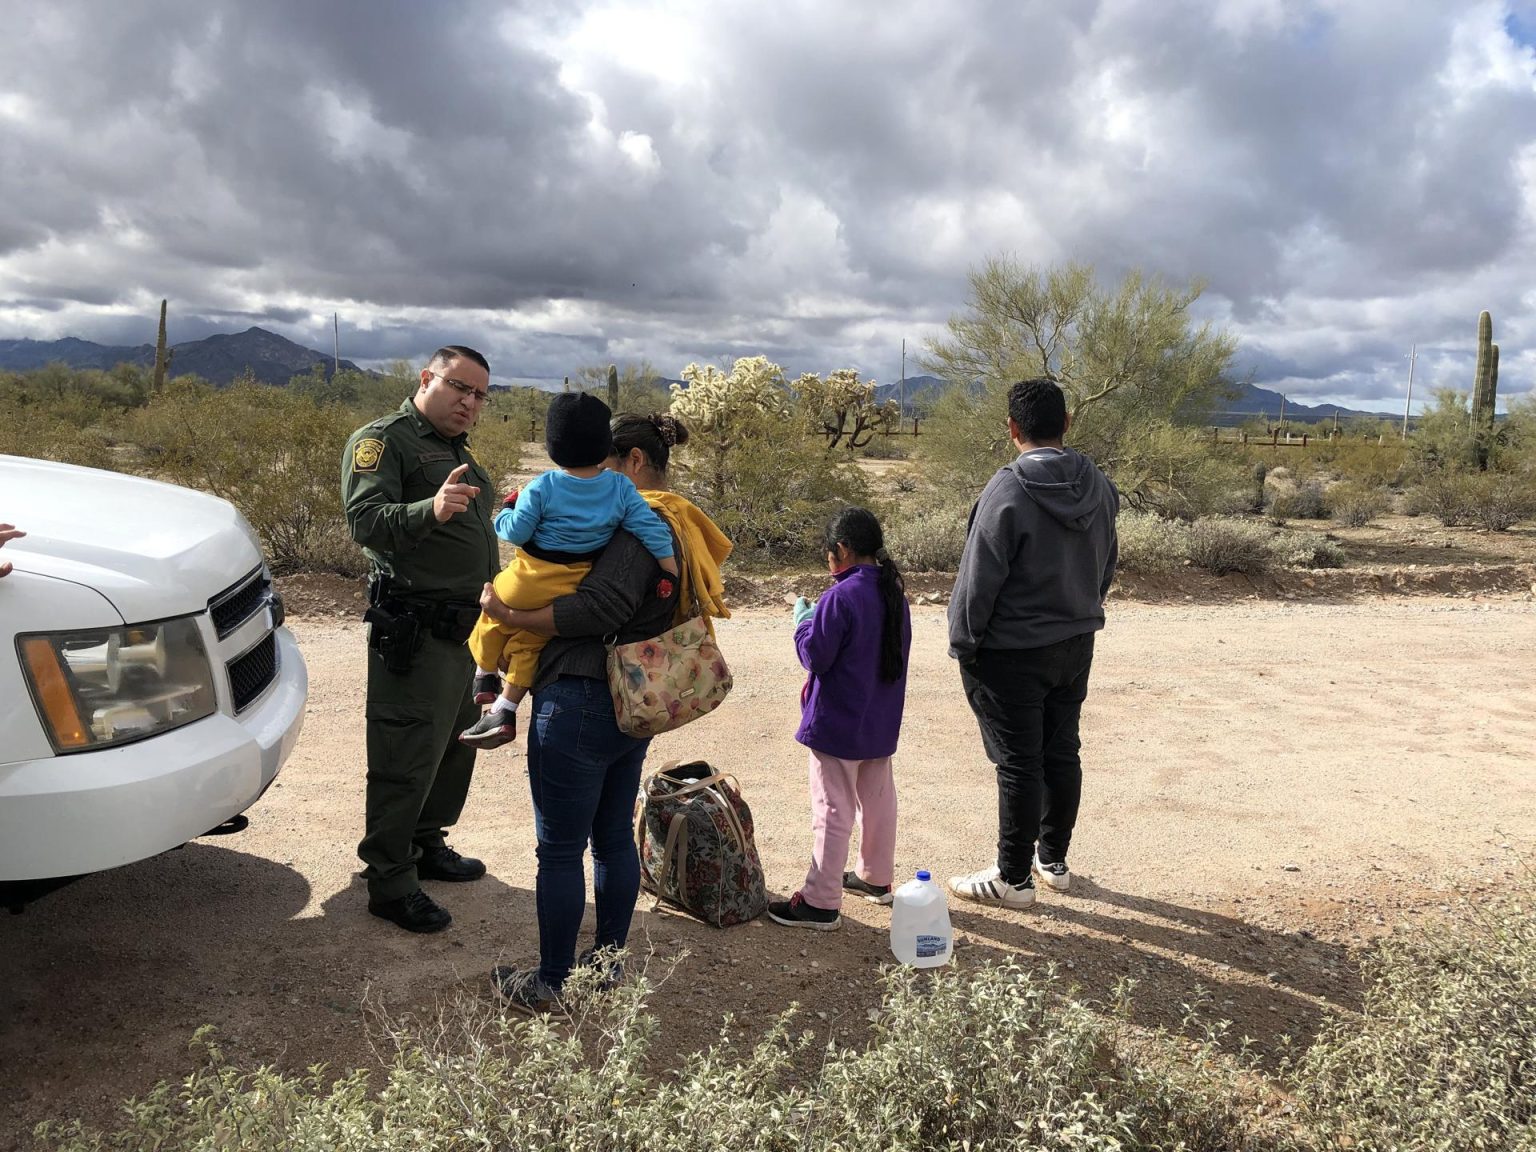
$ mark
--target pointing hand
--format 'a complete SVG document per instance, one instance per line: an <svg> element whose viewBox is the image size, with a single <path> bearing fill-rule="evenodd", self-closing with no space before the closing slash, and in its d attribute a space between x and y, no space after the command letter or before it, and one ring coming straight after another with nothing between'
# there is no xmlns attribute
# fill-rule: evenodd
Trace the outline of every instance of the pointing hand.
<svg viewBox="0 0 1536 1152"><path fill-rule="evenodd" d="M0 546L4 545L7 541L19 538L27 535L24 531L17 529L12 524L0 523ZM12 572L13 565L9 562L0 562L0 578Z"/></svg>
<svg viewBox="0 0 1536 1152"><path fill-rule="evenodd" d="M469 464L461 464L450 473L434 497L433 504L434 516L438 522L445 522L455 515L468 509L469 505L481 490L478 486L463 483L462 478L468 469Z"/></svg>

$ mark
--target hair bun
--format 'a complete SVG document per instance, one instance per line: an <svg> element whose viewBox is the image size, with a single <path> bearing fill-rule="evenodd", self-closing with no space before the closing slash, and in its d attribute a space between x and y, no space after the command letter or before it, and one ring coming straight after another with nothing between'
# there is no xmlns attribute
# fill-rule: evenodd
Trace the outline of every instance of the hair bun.
<svg viewBox="0 0 1536 1152"><path fill-rule="evenodd" d="M678 433L679 427L677 420L669 415L655 415L652 421L663 443L670 448L676 445L679 439Z"/></svg>

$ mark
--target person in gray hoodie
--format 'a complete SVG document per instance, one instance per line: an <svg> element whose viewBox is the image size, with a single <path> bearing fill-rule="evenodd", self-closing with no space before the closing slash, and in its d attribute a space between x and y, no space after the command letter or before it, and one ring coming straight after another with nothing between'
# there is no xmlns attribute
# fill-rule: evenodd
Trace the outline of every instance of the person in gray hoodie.
<svg viewBox="0 0 1536 1152"><path fill-rule="evenodd" d="M1035 899L1034 872L1053 890L1068 889L1071 875L1066 860L1081 796L1079 717L1087 692L1095 635L1104 625L1104 601L1116 568L1118 493L1092 460L1062 444L1070 422L1062 389L1048 377L1017 382L1009 391L1008 430L1019 457L991 479L973 508L948 615L951 656L957 659L966 696L978 722L986 755L997 766L999 833L996 865L948 881L949 891L966 900L1012 907L1028 906Z"/></svg>

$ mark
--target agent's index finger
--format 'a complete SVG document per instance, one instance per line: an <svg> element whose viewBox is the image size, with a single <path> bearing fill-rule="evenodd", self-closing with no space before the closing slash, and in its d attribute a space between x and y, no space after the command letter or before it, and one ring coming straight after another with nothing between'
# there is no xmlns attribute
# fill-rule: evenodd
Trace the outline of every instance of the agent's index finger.
<svg viewBox="0 0 1536 1152"><path fill-rule="evenodd" d="M469 466L467 463L458 466L450 473L445 482L445 486L458 483L468 470Z"/></svg>

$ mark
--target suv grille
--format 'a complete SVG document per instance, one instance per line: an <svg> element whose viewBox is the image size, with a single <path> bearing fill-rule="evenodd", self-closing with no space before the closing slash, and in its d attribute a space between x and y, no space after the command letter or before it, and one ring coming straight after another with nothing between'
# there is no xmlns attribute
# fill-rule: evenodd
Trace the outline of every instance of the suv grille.
<svg viewBox="0 0 1536 1152"><path fill-rule="evenodd" d="M278 660L275 635L270 633L254 647L227 664L227 668L235 712L239 713L255 701L275 678L278 670Z"/></svg>
<svg viewBox="0 0 1536 1152"><path fill-rule="evenodd" d="M259 569L240 582L216 596L209 603L209 611L217 636L222 640L262 608L269 598L270 582L263 570Z"/></svg>

